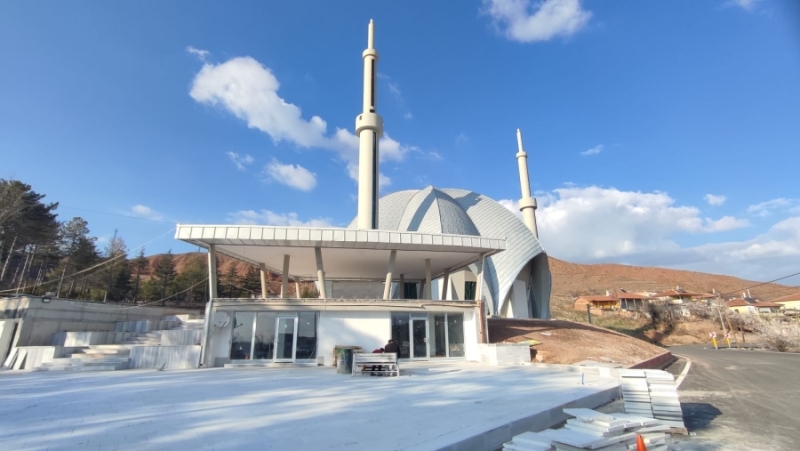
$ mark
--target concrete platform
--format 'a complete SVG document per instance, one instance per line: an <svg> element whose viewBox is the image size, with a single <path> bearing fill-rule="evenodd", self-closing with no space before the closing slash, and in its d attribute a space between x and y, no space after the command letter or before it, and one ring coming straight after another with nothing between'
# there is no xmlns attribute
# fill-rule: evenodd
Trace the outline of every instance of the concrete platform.
<svg viewBox="0 0 800 451"><path fill-rule="evenodd" d="M529 366L491 367L470 363L433 365L407 364L401 367L401 377L351 377L336 374L332 367L294 368L242 368L163 371L143 370L103 373L0 372L0 449L31 450L113 449L120 450L211 450L232 449L319 450L404 449L495 450L511 437L528 429L542 429L564 420L563 407L596 407L618 396L616 379L601 379L593 369L587 369L583 386L579 372Z"/></svg>

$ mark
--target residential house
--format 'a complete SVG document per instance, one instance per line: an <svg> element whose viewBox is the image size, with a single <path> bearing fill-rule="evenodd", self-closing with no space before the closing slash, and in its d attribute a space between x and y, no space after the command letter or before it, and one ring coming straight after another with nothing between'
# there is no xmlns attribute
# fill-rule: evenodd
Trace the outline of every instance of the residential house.
<svg viewBox="0 0 800 451"><path fill-rule="evenodd" d="M785 310L800 310L800 293L790 295L781 297L772 301L773 303L781 305Z"/></svg>
<svg viewBox="0 0 800 451"><path fill-rule="evenodd" d="M678 286L674 289L667 290L653 295L652 297L663 301L667 301L673 304L679 304L688 303L694 300L703 299L715 296L707 294L687 291Z"/></svg>
<svg viewBox="0 0 800 451"><path fill-rule="evenodd" d="M723 303L727 309L733 312L741 314L778 314L781 310L781 305L776 303L758 301L752 298L739 298L729 300Z"/></svg>
<svg viewBox="0 0 800 451"><path fill-rule="evenodd" d="M618 301L618 308L622 310L642 310L651 298L649 296L637 293L629 292L623 289L619 289L609 295Z"/></svg>
<svg viewBox="0 0 800 451"><path fill-rule="evenodd" d="M618 300L610 296L581 296L576 299L574 303L574 310L585 311L588 305L592 307L590 308L606 311L616 310L618 306Z"/></svg>

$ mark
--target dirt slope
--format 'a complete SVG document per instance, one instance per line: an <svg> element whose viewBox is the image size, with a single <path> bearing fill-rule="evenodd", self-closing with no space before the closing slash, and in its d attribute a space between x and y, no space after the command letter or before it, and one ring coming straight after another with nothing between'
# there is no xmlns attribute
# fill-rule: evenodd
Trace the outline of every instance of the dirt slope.
<svg viewBox="0 0 800 451"><path fill-rule="evenodd" d="M723 293L740 291L742 288L760 283L730 276L652 267L641 267L616 264L602 264L588 265L571 263L553 258L548 258L553 279L552 303L558 305L571 304L575 297L586 294L604 294L606 290L612 290L623 288L629 291L660 291L679 286L690 291L710 293L714 289ZM752 295L764 300L769 300L800 291L800 288L772 283L750 289Z"/></svg>
<svg viewBox="0 0 800 451"><path fill-rule="evenodd" d="M503 342L518 342L528 340L535 340L541 343L534 347L544 363L571 364L586 360L611 363L617 363L628 366L664 353L665 349L635 338L607 329L568 321L488 318L489 340L494 343Z"/></svg>

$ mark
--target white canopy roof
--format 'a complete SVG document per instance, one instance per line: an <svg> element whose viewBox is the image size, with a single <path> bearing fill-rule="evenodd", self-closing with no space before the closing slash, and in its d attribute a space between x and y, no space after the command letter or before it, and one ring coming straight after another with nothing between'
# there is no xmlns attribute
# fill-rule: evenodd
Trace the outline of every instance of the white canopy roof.
<svg viewBox="0 0 800 451"><path fill-rule="evenodd" d="M285 254L290 256L289 274L291 278L316 279L315 247L321 248L326 280L385 280L391 250L397 250L394 274L403 274L407 280L425 279L425 259L430 259L432 278L438 277L448 268L452 271L466 266L479 260L482 253L488 256L504 250L506 245L505 239L463 235L335 228L221 225L177 225L175 238L207 249L214 244L216 252L256 265L264 264L268 269L281 273Z"/></svg>

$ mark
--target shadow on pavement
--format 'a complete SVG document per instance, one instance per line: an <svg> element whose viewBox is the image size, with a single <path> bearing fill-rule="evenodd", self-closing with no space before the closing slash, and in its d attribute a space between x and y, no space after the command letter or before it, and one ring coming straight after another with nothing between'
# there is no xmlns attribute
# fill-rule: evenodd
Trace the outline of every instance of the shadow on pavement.
<svg viewBox="0 0 800 451"><path fill-rule="evenodd" d="M711 404L705 403L681 403L681 405L684 417L684 422L688 430L692 432L708 428L715 419L723 413L718 408Z"/></svg>

